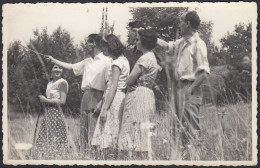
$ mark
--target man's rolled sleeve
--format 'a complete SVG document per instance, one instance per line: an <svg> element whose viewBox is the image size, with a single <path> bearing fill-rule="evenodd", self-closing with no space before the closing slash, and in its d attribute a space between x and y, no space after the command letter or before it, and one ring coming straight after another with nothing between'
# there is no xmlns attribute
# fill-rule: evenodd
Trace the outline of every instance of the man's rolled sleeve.
<svg viewBox="0 0 260 168"><path fill-rule="evenodd" d="M203 42L201 42L197 44L197 53L196 51L197 55L196 53L197 57L197 63L198 65L195 71L195 74L200 71L202 70L208 73L210 73L210 71L207 55L207 48L205 43Z"/></svg>

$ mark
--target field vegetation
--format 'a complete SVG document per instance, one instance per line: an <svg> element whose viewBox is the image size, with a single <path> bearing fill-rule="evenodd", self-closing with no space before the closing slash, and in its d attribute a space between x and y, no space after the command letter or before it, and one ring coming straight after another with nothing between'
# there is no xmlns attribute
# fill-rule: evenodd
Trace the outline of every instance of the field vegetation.
<svg viewBox="0 0 260 168"><path fill-rule="evenodd" d="M220 107L216 107L212 105L204 105L201 109L201 118L202 134L198 142L194 142L194 146L186 151L192 160L227 160L231 161L240 160L252 160L252 132L251 128L252 122L251 118L252 110L251 104L241 102L241 103L233 105L231 104ZM15 144L22 143L33 144L33 137L36 125L37 116L35 115L25 114L13 112L8 112L8 145L9 149L8 158L16 160L23 159L31 159L30 150L19 150L15 149ZM182 159L181 151L175 146L174 137L171 136L171 120L169 112L164 111L157 115L157 126L151 139L152 141L152 160L178 160ZM79 160L83 159L90 160L94 159L90 151L87 153L79 153L79 117L66 115L66 121L69 132L68 134L71 151L68 157L72 160ZM41 122L41 116L39 122Z"/></svg>

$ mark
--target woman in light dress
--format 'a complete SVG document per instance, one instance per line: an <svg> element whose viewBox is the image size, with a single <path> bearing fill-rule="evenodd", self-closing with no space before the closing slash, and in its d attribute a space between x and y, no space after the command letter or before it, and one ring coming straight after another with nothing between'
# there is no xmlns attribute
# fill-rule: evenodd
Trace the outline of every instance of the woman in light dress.
<svg viewBox="0 0 260 168"><path fill-rule="evenodd" d="M119 140L118 142L119 148L124 154L128 156L130 160L135 159L131 156L135 156L139 159L147 159L148 155L148 133L150 129L151 122L153 121L156 108L155 107L155 97L152 88L154 85L158 70L157 60L152 50L156 45L157 39L155 32L151 30L139 30L137 33L137 40L136 45L138 50L142 51L143 55L138 59L132 71L127 80L127 85L130 86L137 83L136 87L128 91L126 95L123 113L121 129L120 128Z"/></svg>
<svg viewBox="0 0 260 168"><path fill-rule="evenodd" d="M35 147L35 156L37 160L42 160L67 159L69 147L68 149L67 131L64 117L61 106L65 104L68 91L68 84L66 80L61 77L63 71L64 70L57 65L54 65L52 69L51 74L52 79L47 85L46 93L46 97L42 95L39 96L40 102L45 103L44 117L42 122L40 128L39 132L36 138Z"/></svg>
<svg viewBox="0 0 260 168"><path fill-rule="evenodd" d="M108 52L113 61L111 68L108 71L108 79L107 88L104 94L104 99L100 114L97 123L91 144L94 146L98 146L102 151L104 155L105 159L116 159L117 157L116 150L117 152L117 146L119 130L120 126L123 107L125 96L125 91L127 86L126 84L126 80L129 74L130 68L129 63L127 59L123 54L124 47L118 38L115 35L111 34L104 37L107 42L107 46Z"/></svg>

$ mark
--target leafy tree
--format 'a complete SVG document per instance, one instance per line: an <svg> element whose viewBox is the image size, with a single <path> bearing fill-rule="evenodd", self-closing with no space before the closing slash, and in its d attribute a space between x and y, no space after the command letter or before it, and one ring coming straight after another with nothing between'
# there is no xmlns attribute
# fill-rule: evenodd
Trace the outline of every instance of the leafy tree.
<svg viewBox="0 0 260 168"><path fill-rule="evenodd" d="M134 22L135 21L141 21L146 27L150 27L154 29L158 34L161 38L167 41L171 41L176 39L176 35L178 34L179 18L183 12L187 11L188 9L189 8L177 7L171 7L167 8L163 7L155 7L153 8L141 7L139 8L133 8L129 11L132 13Z"/></svg>
<svg viewBox="0 0 260 168"><path fill-rule="evenodd" d="M80 61L83 56L81 55L83 50L82 48L73 46L73 41L69 33L65 30L60 27L58 27L50 36L47 32L47 28L45 28L40 31L38 29L34 30L33 35L26 47L21 47L20 42L11 43L8 49L8 102L15 104L20 104L21 109L24 109L29 106L34 112L38 112L40 109L40 104L38 101L37 96L40 94L44 94L45 92L48 79L46 74L50 74L51 69L54 64L46 63L42 55L38 56L35 52L41 53L47 55L51 55L56 58L63 61L72 63ZM63 77L68 81L69 85L69 91L65 108L65 112L75 113L79 112L81 93L80 86L81 78L74 76L73 72L64 70Z"/></svg>
<svg viewBox="0 0 260 168"><path fill-rule="evenodd" d="M241 23L237 25L235 25L235 29L232 33L227 33L227 35L221 39L222 47L223 54L226 56L226 62L228 66L229 70L229 72L226 78L225 82L228 88L230 88L230 94L235 95L236 95L235 103L238 100L240 100L242 96L242 99L246 101L250 101L251 99L252 82L251 69L251 62L243 62L243 58L247 56L250 60L252 56L252 25L251 23L247 24Z"/></svg>
<svg viewBox="0 0 260 168"><path fill-rule="evenodd" d="M8 70L7 68L8 86L8 95L7 93L8 98L8 102L11 104L19 104L19 99L17 99L18 94L20 86L19 80L21 76L20 73L20 69L22 68L20 63L25 57L25 52L22 47L20 41L16 41L9 44L7 55L8 55L7 60L7 64Z"/></svg>
<svg viewBox="0 0 260 168"><path fill-rule="evenodd" d="M209 63L211 66L215 66L226 65L226 63L227 53L222 49L220 49L217 47L214 48L214 43L213 46L209 46L208 50L212 50L209 53L208 57Z"/></svg>
<svg viewBox="0 0 260 168"><path fill-rule="evenodd" d="M227 35L220 40L222 44L223 48L223 49L226 53L226 58L227 64L229 64L237 68L239 68L242 60L244 56L247 56L251 58L252 53L251 49L252 43L252 35L251 31L252 29L252 25L251 23L247 24L241 23L237 25L235 25L235 29L232 33L228 32Z"/></svg>

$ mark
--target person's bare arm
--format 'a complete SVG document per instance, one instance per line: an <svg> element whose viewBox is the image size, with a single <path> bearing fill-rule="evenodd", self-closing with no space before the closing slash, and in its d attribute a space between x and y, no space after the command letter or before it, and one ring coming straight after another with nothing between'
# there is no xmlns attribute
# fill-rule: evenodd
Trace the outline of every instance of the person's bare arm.
<svg viewBox="0 0 260 168"><path fill-rule="evenodd" d="M66 101L66 93L62 92L61 91L60 97L61 95L60 99L49 99L42 95L39 95L40 102L44 103L55 104L59 104L64 105Z"/></svg>
<svg viewBox="0 0 260 168"><path fill-rule="evenodd" d="M120 74L121 73L120 69L116 66L113 66L113 70L112 81L108 94L105 101L103 109L104 108L106 110L107 110L111 107L110 106L112 103L117 90L118 83Z"/></svg>
<svg viewBox="0 0 260 168"><path fill-rule="evenodd" d="M168 50L169 48L169 46L167 42L159 38L157 40L157 45L161 47L165 50Z"/></svg>
<svg viewBox="0 0 260 168"><path fill-rule="evenodd" d="M55 104L59 104L64 105L66 101L67 93L67 86L68 88L67 84L63 83L61 83L60 90L61 88L60 93L60 98L49 99L42 95L39 95L40 102L44 103Z"/></svg>
<svg viewBox="0 0 260 168"><path fill-rule="evenodd" d="M119 79L121 71L119 67L115 66L113 66L112 73L112 82L108 93L106 97L105 101L103 105L101 114L100 115L100 120L101 122L105 122L106 120L107 111L108 111L113 101L117 90L118 84Z"/></svg>
<svg viewBox="0 0 260 168"><path fill-rule="evenodd" d="M140 65L135 65L131 73L128 77L126 82L128 86L130 86L134 84L135 84L136 81L141 74L142 74L144 67Z"/></svg>
<svg viewBox="0 0 260 168"><path fill-rule="evenodd" d="M72 64L63 62L56 59L51 56L47 55L49 56L45 56L45 59L51 61L51 62L60 66L66 69L71 70L72 68Z"/></svg>

